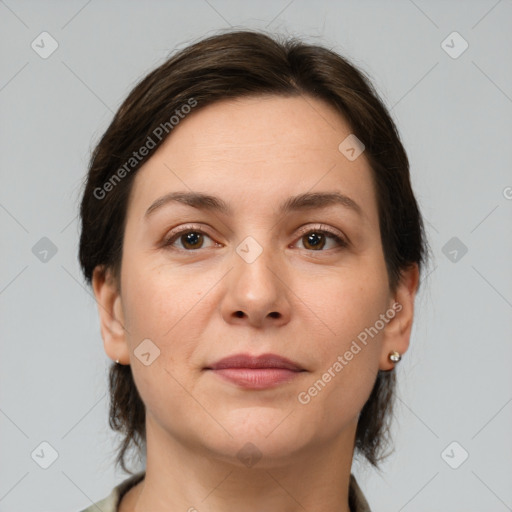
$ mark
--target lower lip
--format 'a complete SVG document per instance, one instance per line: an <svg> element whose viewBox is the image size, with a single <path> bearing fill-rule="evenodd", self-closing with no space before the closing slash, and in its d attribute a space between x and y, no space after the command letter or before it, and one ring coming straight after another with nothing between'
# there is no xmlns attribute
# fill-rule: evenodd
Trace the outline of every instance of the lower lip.
<svg viewBox="0 0 512 512"><path fill-rule="evenodd" d="M279 368L260 368L256 369L244 368L228 368L226 369L211 370L217 375L224 379L236 384L241 387L249 389L263 389L290 382L302 372Z"/></svg>

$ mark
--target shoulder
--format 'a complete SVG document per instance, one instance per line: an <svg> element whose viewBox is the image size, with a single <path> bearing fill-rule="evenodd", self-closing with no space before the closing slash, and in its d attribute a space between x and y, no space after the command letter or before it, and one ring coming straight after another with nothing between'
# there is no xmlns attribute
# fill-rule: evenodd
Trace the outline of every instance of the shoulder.
<svg viewBox="0 0 512 512"><path fill-rule="evenodd" d="M349 490L349 506L351 512L371 512L370 507L363 493L356 480L355 476L352 474L350 475Z"/></svg>
<svg viewBox="0 0 512 512"><path fill-rule="evenodd" d="M129 477L113 488L109 495L101 500L80 511L81 512L98 512L99 509L102 512L117 512L119 503L123 495L131 488L141 481L145 476L145 471L143 470Z"/></svg>

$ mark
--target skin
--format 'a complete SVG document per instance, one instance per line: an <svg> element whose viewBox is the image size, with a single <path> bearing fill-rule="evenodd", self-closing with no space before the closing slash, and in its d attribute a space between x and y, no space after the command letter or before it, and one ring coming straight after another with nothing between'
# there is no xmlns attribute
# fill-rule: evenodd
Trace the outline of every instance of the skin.
<svg viewBox="0 0 512 512"><path fill-rule="evenodd" d="M348 511L348 490L358 416L371 392L378 371L395 367L387 356L393 349L403 355L408 349L419 277L417 265L406 272L395 294L390 292L380 236L376 197L370 168L364 154L350 162L337 148L351 132L349 124L327 104L310 97L265 96L221 101L190 113L137 173L128 206L121 274L121 292L109 273L97 266L93 280L105 350L109 357L131 366L137 388L146 407L147 455L146 478L123 497L120 511L230 510L291 512L301 510ZM203 368L224 357L240 352L259 354L270 352L290 358L306 369L292 381L267 390L244 390ZM350 346L360 332L374 324L396 301L403 307L308 404L301 404L296 397L315 383ZM276 216L277 207L284 199L301 193L337 190L361 205L363 217L339 205ZM143 215L154 200L171 191L198 191L221 197L235 212L229 216L176 203L157 209L147 221ZM311 245L299 228L308 227L317 232L319 223L350 241L346 248L320 234L320 249ZM173 246L163 247L166 235L191 223L205 233L202 242L178 237ZM235 248L249 235L262 247L262 253L250 264L238 255ZM133 353L142 340L150 338L161 354L147 367ZM256 447L262 457L250 468L236 456L248 441Z"/></svg>

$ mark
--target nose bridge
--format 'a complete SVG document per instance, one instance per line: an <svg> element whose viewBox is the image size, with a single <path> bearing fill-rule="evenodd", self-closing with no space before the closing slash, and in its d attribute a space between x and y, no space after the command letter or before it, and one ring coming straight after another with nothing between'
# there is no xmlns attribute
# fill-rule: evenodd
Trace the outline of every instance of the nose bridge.
<svg viewBox="0 0 512 512"><path fill-rule="evenodd" d="M252 288L267 288L267 294L270 288L275 289L279 288L277 275L278 271L277 267L279 259L279 256L273 252L272 244L270 239L267 235L261 244L257 239L250 235L240 242L236 248L234 257L235 265L235 279L238 281L242 280ZM262 241L262 235L258 238Z"/></svg>
<svg viewBox="0 0 512 512"><path fill-rule="evenodd" d="M287 298L286 287L283 281L284 270L280 264L281 259L268 233L257 235L262 244L253 236L247 236L233 249L233 269L229 274L223 308L224 317L228 321L239 320L242 313L252 325L260 325L266 321L276 322L276 317L282 322L288 321L290 309Z"/></svg>

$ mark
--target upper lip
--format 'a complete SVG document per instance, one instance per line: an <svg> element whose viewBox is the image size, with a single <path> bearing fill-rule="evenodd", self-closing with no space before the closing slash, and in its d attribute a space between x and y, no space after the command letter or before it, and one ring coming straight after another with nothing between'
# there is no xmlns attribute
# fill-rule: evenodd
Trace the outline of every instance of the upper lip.
<svg viewBox="0 0 512 512"><path fill-rule="evenodd" d="M284 357L274 354L268 353L257 356L253 356L249 354L237 354L221 359L205 369L214 369L215 370L231 368L251 368L253 369L268 368L287 369L293 371L303 371L303 369L296 363Z"/></svg>

